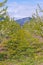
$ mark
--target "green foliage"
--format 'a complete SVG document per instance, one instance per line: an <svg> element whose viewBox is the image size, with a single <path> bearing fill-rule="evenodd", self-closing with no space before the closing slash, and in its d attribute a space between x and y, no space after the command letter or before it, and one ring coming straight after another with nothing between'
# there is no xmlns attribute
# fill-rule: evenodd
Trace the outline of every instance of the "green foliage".
<svg viewBox="0 0 43 65"><path fill-rule="evenodd" d="M7 15L7 7L6 7L2 9L1 9L5 4L7 1L8 0L4 0L4 2L1 2L0 5L0 19L5 19Z"/></svg>
<svg viewBox="0 0 43 65"><path fill-rule="evenodd" d="M23 27L25 29L31 32L32 33L37 34L35 35L39 35L43 37L43 21L39 19L40 20L36 19L34 19L29 22L31 23L26 22Z"/></svg>
<svg viewBox="0 0 43 65"><path fill-rule="evenodd" d="M4 2L0 2L0 7L4 6L7 1L7 0L2 1Z"/></svg>
<svg viewBox="0 0 43 65"><path fill-rule="evenodd" d="M15 59L19 61L20 62L22 63L19 65L35 65L35 61L39 60L40 62L40 60L38 59L43 58L43 54L42 56L43 52L43 21L40 17L36 18L38 17L35 18L35 16L30 22L26 22L22 27L15 21L12 19L11 20L9 16L6 16L5 20L1 21L0 22L0 58L1 62L3 60L11 59L10 60L14 59L13 60ZM4 8L3 10L0 12L3 12ZM4 63L0 64L3 65L3 64Z"/></svg>

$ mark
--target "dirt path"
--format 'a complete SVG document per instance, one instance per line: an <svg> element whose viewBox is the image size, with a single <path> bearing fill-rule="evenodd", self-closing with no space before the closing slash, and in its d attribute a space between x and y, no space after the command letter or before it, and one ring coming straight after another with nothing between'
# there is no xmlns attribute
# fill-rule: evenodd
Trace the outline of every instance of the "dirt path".
<svg viewBox="0 0 43 65"><path fill-rule="evenodd" d="M41 64L37 64L39 65L43 65L43 63L39 63Z"/></svg>
<svg viewBox="0 0 43 65"><path fill-rule="evenodd" d="M39 36L40 35L33 34L33 37L37 38L39 41L39 42L43 43L43 37Z"/></svg>

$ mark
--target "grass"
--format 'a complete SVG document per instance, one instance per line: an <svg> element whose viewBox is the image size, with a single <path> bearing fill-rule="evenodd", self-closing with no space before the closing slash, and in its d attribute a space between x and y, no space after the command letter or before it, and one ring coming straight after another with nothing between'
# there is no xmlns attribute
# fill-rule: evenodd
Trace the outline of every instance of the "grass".
<svg viewBox="0 0 43 65"><path fill-rule="evenodd" d="M13 60L8 59L10 60L0 61L0 65L38 65L42 63L43 63L43 58L41 57L36 60L37 59L30 58L29 57L25 58L25 59L21 61L17 59L15 60L11 59Z"/></svg>

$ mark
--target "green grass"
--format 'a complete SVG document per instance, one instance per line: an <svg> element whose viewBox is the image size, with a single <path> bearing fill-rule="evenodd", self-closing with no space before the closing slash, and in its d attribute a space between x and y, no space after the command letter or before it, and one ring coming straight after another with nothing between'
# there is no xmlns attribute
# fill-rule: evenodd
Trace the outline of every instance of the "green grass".
<svg viewBox="0 0 43 65"><path fill-rule="evenodd" d="M21 60L21 61L17 59L12 60L14 59L11 60L9 59L10 60L0 61L0 65L38 65L42 63L43 63L43 58L41 57L36 60L36 59L31 58L27 57L27 58Z"/></svg>

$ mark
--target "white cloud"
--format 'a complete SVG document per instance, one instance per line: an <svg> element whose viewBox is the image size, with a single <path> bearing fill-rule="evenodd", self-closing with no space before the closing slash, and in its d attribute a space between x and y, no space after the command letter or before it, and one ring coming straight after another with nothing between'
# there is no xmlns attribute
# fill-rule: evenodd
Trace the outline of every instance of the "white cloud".
<svg viewBox="0 0 43 65"><path fill-rule="evenodd" d="M35 7L32 3L31 5L29 4L20 4L15 2L11 2L13 3L8 4L8 11L10 16L13 17L18 18L16 19L21 18L28 17L32 16L32 15L35 11L36 7L37 8L36 4Z"/></svg>

